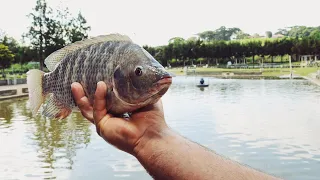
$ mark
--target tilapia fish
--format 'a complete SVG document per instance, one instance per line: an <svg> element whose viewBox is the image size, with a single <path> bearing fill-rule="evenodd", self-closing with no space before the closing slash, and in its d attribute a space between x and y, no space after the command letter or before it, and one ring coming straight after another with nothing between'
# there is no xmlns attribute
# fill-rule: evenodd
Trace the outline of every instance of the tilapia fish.
<svg viewBox="0 0 320 180"><path fill-rule="evenodd" d="M108 112L115 115L120 115L131 112L145 106L156 102L166 93L172 82L172 77L157 60L154 59L145 49L134 43L128 36L117 34L111 34L97 37L76 42L54 52L47 57L44 62L50 72L46 73L39 70L33 69L27 72L27 82L29 93L29 103L33 115L37 114L42 105L42 115L51 118L65 119L73 110L77 109L71 90L71 83L78 82L83 86L85 93L92 105L98 81L104 81L107 85L108 89L106 94L107 108Z"/></svg>

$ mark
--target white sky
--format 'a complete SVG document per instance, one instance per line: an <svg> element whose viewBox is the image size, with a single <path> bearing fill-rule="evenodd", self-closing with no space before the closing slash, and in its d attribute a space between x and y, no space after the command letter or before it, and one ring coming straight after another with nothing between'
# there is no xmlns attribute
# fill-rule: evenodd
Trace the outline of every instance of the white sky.
<svg viewBox="0 0 320 180"><path fill-rule="evenodd" d="M320 0L297 0L294 2L291 0L211 0L160 0L156 1L152 0L47 0L50 6L54 7L60 3L69 8L74 15L79 11L84 15L92 29L88 35L93 36L115 32L126 34L130 36L135 42L141 45L161 45L166 44L170 38L177 36L187 38L199 32L216 29L223 25L227 27L238 27L246 32L251 34L256 33L263 34L268 30L275 32L279 28L295 25L320 26L319 17L320 13L319 8ZM26 16L30 12L35 5L36 0L0 0L0 29L19 40L23 32L27 32L27 26L31 23Z"/></svg>

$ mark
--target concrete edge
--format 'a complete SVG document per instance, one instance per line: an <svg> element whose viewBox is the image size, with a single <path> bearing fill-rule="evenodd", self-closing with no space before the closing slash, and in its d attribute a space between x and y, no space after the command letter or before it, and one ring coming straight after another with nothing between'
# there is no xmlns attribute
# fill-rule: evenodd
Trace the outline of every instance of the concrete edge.
<svg viewBox="0 0 320 180"><path fill-rule="evenodd" d="M29 95L27 94L23 94L21 95L16 95L10 96L0 97L0 101L3 100L13 99L16 98L26 97Z"/></svg>
<svg viewBox="0 0 320 180"><path fill-rule="evenodd" d="M320 86L320 80L313 78L305 76L302 76L303 78L319 86Z"/></svg>

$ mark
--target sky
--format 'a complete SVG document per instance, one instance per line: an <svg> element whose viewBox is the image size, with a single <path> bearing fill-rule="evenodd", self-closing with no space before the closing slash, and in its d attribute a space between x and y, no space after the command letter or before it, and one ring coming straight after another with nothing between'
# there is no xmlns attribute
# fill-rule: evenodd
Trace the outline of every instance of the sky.
<svg viewBox="0 0 320 180"><path fill-rule="evenodd" d="M295 25L316 26L320 25L318 8L320 3L320 0L297 0L295 1L289 0L208 0L104 0L46 0L51 7L61 6L68 7L75 16L80 10L91 27L90 36L94 36L112 33L119 33L128 35L136 44L155 46L167 44L169 39L173 37L178 37L189 38L200 32L208 30L215 30L221 26L232 27L237 27L250 34L258 33L263 36L266 31L276 32L278 29ZM0 28L10 36L20 40L23 33L27 32L31 21L25 16L33 10L31 9L35 6L36 0L0 0L1 5L0 18Z"/></svg>

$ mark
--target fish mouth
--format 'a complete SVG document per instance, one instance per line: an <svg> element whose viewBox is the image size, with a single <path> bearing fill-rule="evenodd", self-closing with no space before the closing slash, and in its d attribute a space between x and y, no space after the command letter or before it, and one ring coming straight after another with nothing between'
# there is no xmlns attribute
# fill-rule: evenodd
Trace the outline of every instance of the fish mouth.
<svg viewBox="0 0 320 180"><path fill-rule="evenodd" d="M163 74L159 79L159 80L154 83L155 90L159 90L163 88L163 87L170 86L172 83L172 76L169 74Z"/></svg>
<svg viewBox="0 0 320 180"><path fill-rule="evenodd" d="M152 92L154 92L152 96L161 96L165 94L169 88L172 83L172 77L169 75L165 75L163 76L162 76L160 80L159 80L155 83L154 84L154 88L152 88Z"/></svg>
<svg viewBox="0 0 320 180"><path fill-rule="evenodd" d="M173 77L170 73L166 72L165 73L161 73L163 74L157 76L157 82L156 80L155 85L159 85L157 86L161 85L170 84L172 83L172 77Z"/></svg>
<svg viewBox="0 0 320 180"><path fill-rule="evenodd" d="M172 82L172 77L170 76L167 76L163 77L155 83L155 84L159 86L169 84L173 83Z"/></svg>
<svg viewBox="0 0 320 180"><path fill-rule="evenodd" d="M161 87L161 91L160 89L157 94L161 96L165 94L169 88L172 83L172 77L168 77L164 78L158 81L157 85L158 83L158 87L159 86Z"/></svg>

